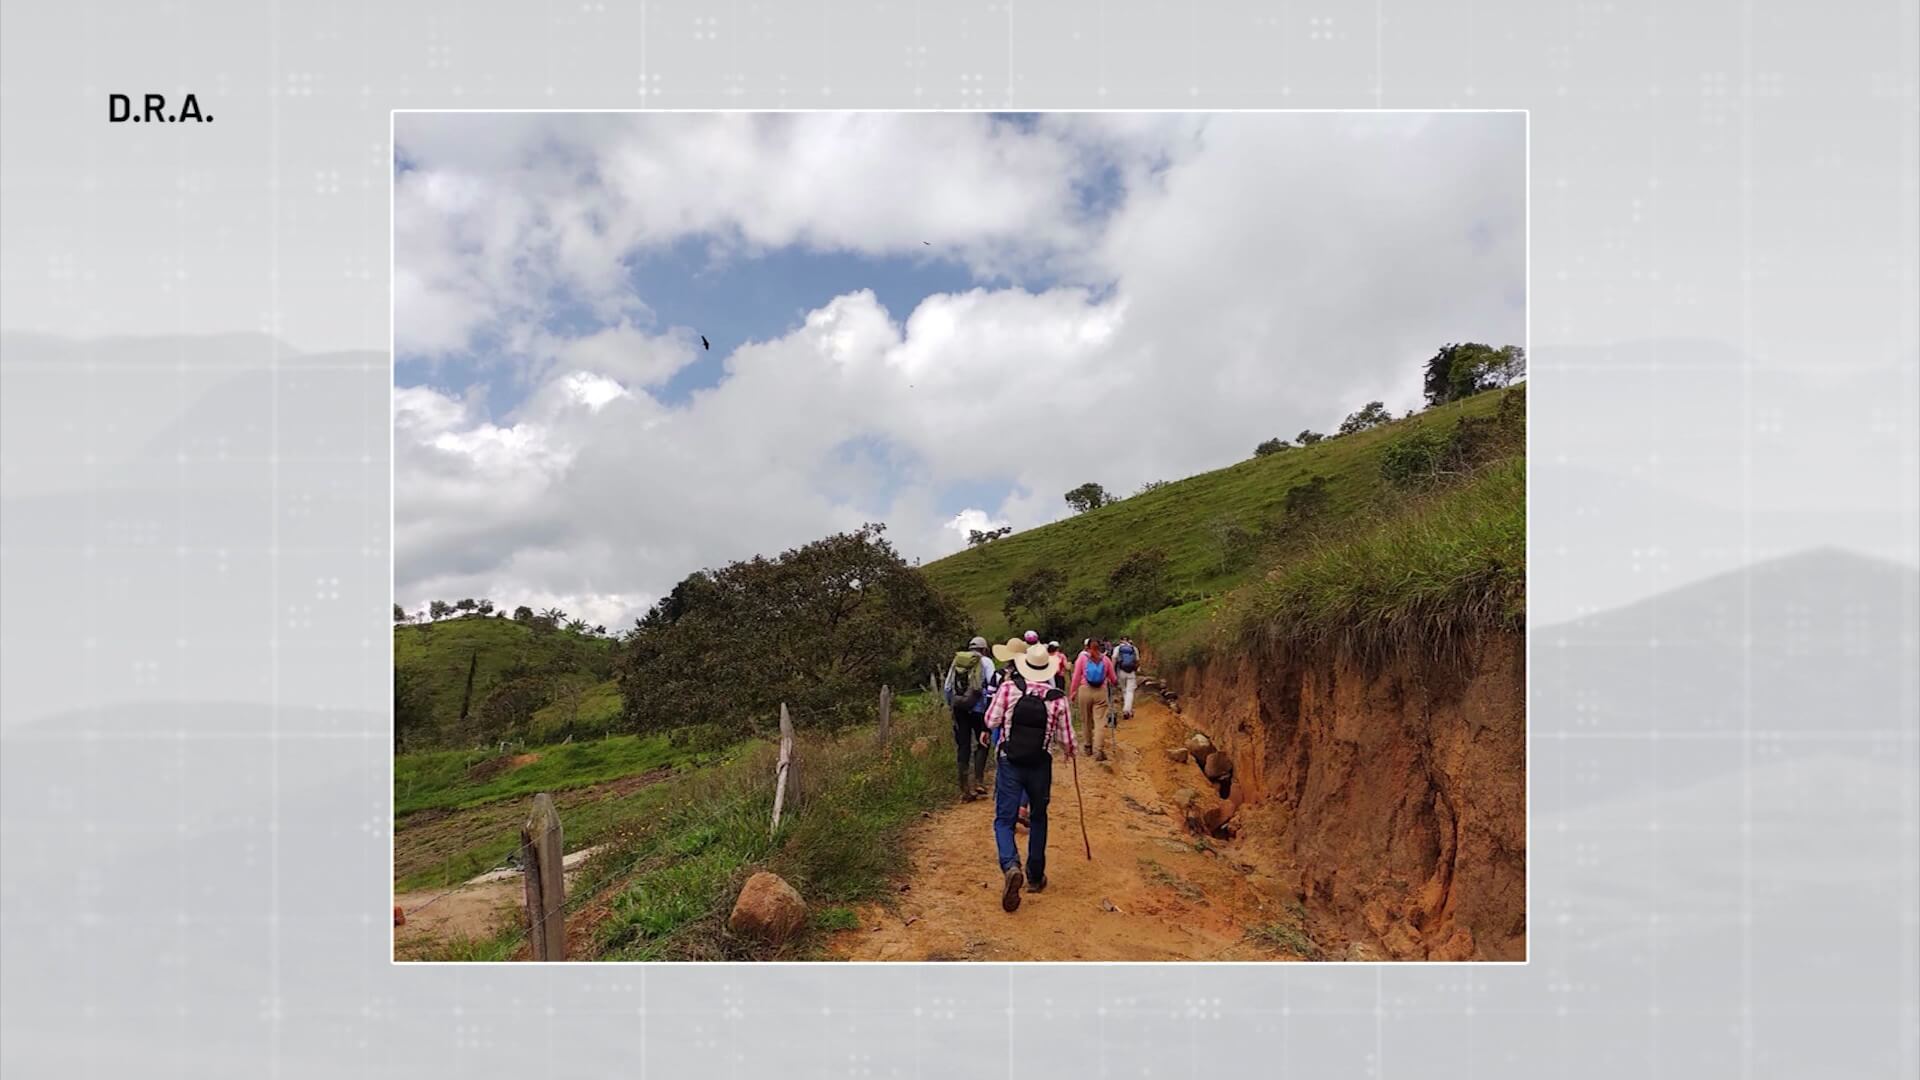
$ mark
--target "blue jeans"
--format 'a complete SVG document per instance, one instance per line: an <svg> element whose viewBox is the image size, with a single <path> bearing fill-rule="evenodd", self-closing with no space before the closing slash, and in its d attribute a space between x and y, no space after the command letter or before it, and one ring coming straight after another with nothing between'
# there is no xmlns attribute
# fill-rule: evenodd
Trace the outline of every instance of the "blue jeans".
<svg viewBox="0 0 1920 1080"><path fill-rule="evenodd" d="M1023 803L1030 807L1030 825L1026 877L1030 880L1045 880L1047 813L1051 782L1051 757L1039 765L1017 766L1001 755L998 759L995 787L994 835L1001 872L1020 866L1014 835L1015 820Z"/></svg>

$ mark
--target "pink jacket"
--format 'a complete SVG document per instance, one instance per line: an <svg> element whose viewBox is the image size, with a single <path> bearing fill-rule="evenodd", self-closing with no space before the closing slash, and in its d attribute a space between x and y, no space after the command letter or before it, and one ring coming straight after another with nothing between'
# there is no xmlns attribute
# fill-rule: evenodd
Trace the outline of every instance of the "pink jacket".
<svg viewBox="0 0 1920 1080"><path fill-rule="evenodd" d="M1093 655L1087 650L1083 650L1078 656L1075 661L1067 695L1069 700L1076 698L1078 690L1085 681L1086 666ZM1106 669L1104 681L1099 689L1104 689L1113 683L1115 673L1111 656L1102 652L1097 659L1105 665Z"/></svg>

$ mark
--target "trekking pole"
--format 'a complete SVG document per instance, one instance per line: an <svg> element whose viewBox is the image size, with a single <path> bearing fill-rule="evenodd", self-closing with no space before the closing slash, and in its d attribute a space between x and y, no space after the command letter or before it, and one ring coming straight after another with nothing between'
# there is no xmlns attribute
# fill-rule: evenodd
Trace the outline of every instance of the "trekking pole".
<svg viewBox="0 0 1920 1080"><path fill-rule="evenodd" d="M1092 858L1089 838L1085 820L1083 803L1077 773L1077 754L1073 754L1069 758L1072 768L1076 799L1085 848L1087 858L1090 862Z"/></svg>

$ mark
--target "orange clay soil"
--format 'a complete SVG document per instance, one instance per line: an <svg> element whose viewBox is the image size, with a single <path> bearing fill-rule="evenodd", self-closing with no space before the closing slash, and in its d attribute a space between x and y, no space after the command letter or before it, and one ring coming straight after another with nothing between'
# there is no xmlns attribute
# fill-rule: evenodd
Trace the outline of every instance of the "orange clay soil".
<svg viewBox="0 0 1920 1080"><path fill-rule="evenodd" d="M1189 830L1174 793L1185 787L1198 795L1193 808L1201 812L1221 801L1195 764L1170 761L1166 749L1181 746L1190 729L1165 706L1141 693L1135 717L1119 724L1119 747L1104 764L1082 755L1078 770L1093 858L1087 861L1074 794L1073 769L1065 758L1056 759L1049 815L1048 888L1023 895L1020 909L1010 914L1001 909L1002 883L993 841L991 797L934 812L907 836L911 868L886 902L860 907L861 927L836 934L827 946L831 957L853 960L1138 960L1272 960L1300 958L1298 952L1249 931L1277 926L1302 929L1283 882L1298 879L1297 871L1265 864L1238 839L1202 838ZM1024 857L1029 834L1022 827L1014 834Z"/></svg>

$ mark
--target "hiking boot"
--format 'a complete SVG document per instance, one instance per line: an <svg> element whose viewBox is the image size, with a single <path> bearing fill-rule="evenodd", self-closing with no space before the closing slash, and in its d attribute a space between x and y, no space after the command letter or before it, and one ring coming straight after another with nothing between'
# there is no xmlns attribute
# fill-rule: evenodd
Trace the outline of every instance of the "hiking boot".
<svg viewBox="0 0 1920 1080"><path fill-rule="evenodd" d="M1026 891L1033 893L1037 893L1043 891L1047 886L1048 880L1044 875L1036 878L1031 878L1026 886Z"/></svg>
<svg viewBox="0 0 1920 1080"><path fill-rule="evenodd" d="M1025 883L1024 875L1018 867L1008 869L1005 873L1002 902L1003 910L1010 913L1017 910L1021 902L1021 891Z"/></svg>
<svg viewBox="0 0 1920 1080"><path fill-rule="evenodd" d="M973 794L977 797L984 797L989 794L988 788L983 785L976 785L973 790Z"/></svg>

